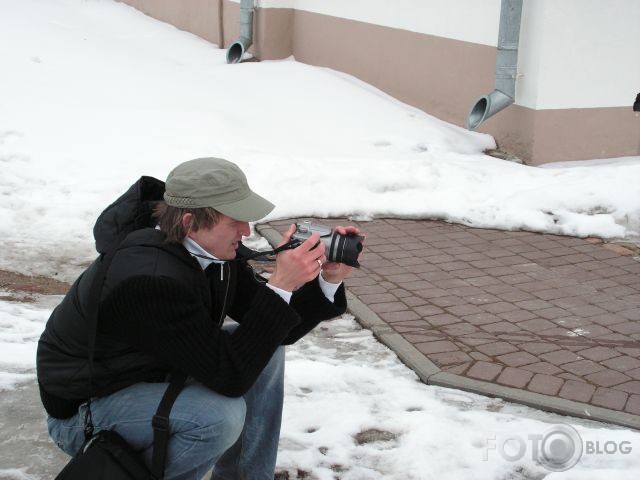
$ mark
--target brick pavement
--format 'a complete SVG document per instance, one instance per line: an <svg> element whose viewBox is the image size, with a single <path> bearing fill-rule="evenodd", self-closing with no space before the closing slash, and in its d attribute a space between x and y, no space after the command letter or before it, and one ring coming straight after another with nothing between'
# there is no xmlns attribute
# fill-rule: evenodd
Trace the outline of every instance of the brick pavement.
<svg viewBox="0 0 640 480"><path fill-rule="evenodd" d="M366 255L362 266L346 283L348 290L442 371L463 377L634 415L640 415L640 262L623 249L594 240L517 231L512 232L473 228L440 222L391 219L380 219L358 224L366 234ZM271 223L279 232L292 221L279 221ZM336 225L346 221L322 219L321 224Z"/></svg>

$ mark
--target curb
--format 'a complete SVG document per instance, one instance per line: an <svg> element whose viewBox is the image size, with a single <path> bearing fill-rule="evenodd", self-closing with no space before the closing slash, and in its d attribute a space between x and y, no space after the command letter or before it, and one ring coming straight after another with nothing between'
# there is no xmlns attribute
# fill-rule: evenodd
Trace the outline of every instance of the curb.
<svg viewBox="0 0 640 480"><path fill-rule="evenodd" d="M425 384L457 389L490 397L495 397L553 413L613 424L634 429L640 430L640 416L629 414L587 404L499 385L445 372L432 362L409 342L396 332L353 294L347 290L348 310L364 328L370 329L378 340L396 353L400 360L416 373ZM280 242L281 236L278 231L267 225L255 225L256 230L273 246Z"/></svg>

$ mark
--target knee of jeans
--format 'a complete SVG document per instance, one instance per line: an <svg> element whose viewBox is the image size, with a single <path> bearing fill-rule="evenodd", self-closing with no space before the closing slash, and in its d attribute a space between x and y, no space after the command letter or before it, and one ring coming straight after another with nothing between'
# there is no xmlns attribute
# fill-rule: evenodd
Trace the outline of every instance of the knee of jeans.
<svg viewBox="0 0 640 480"><path fill-rule="evenodd" d="M226 444L227 448L234 444L240 435L244 427L246 412L246 405L243 397L237 398L230 398L222 405L218 405L216 411L212 413L209 424L209 430L213 441Z"/></svg>

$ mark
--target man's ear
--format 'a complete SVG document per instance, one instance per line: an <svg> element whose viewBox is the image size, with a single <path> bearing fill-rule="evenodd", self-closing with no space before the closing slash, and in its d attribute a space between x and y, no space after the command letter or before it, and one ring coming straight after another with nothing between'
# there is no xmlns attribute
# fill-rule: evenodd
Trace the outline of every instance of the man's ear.
<svg viewBox="0 0 640 480"><path fill-rule="evenodd" d="M192 213L184 213L181 219L181 224L184 235L187 236L191 229L192 229L193 215Z"/></svg>

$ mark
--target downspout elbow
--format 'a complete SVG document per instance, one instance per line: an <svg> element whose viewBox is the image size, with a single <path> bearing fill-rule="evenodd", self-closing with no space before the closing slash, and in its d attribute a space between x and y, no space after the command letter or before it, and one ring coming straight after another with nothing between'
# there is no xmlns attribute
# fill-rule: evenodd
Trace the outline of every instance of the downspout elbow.
<svg viewBox="0 0 640 480"><path fill-rule="evenodd" d="M514 103L514 98L497 89L492 92L479 98L472 108L467 118L467 129L474 130L487 119Z"/></svg>
<svg viewBox="0 0 640 480"><path fill-rule="evenodd" d="M240 37L234 41L234 42L227 50L226 58L227 64L234 64L240 62L244 54L252 44L252 39L247 37Z"/></svg>

